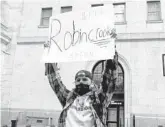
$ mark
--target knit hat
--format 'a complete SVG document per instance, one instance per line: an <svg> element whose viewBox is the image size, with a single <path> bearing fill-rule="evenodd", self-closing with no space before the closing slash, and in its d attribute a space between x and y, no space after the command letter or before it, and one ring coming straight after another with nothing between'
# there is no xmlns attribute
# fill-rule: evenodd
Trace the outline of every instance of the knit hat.
<svg viewBox="0 0 165 127"><path fill-rule="evenodd" d="M76 79L79 77L84 76L90 78L92 81L92 75L89 71L83 70L81 70L77 72L75 78Z"/></svg>

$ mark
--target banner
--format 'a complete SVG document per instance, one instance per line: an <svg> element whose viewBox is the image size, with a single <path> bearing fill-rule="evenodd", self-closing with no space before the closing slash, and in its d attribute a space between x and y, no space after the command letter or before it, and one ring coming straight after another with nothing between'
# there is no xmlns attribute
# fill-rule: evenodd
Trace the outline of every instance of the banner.
<svg viewBox="0 0 165 127"><path fill-rule="evenodd" d="M114 31L114 17L113 8L112 4L107 6L97 7L89 9L85 11L73 12L69 12L50 17L49 30L49 36L48 40L51 46L44 49L43 60L45 62L62 62L83 61L93 60L108 59L112 59L115 53L115 47L113 35Z"/></svg>

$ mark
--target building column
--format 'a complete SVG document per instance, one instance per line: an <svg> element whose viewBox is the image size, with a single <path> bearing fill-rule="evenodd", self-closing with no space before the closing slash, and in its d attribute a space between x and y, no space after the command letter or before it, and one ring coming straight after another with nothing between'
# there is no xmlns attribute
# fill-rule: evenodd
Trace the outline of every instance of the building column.
<svg viewBox="0 0 165 127"><path fill-rule="evenodd" d="M51 126L51 119L52 118L48 117L48 126Z"/></svg>

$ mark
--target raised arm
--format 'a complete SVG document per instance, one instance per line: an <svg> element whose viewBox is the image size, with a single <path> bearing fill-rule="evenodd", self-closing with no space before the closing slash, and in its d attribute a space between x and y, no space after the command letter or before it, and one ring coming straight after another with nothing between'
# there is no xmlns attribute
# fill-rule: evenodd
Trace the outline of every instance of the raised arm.
<svg viewBox="0 0 165 127"><path fill-rule="evenodd" d="M113 60L108 60L107 59L106 64L105 70L103 74L103 79L101 85L102 83L102 88L104 93L110 93L114 91L114 87L113 80L114 76L113 78L113 72L116 71L112 69L113 67L111 66L115 66L113 64Z"/></svg>
<svg viewBox="0 0 165 127"><path fill-rule="evenodd" d="M115 90L117 75L117 68L118 64L117 51L114 57L114 59L107 60L105 66L104 72L103 73L103 77L102 77L103 79L101 85L102 83L102 88L104 96L107 96L104 98L107 98L107 100L103 100L108 102L104 102L108 104L111 100L113 95L114 90Z"/></svg>
<svg viewBox="0 0 165 127"><path fill-rule="evenodd" d="M56 63L46 63L45 66L45 75L47 75L49 82L50 85L53 90L57 96L62 106L64 107L66 103L66 101L68 94L70 91L67 89L66 88L63 83L62 84L61 78L58 72L57 65Z"/></svg>

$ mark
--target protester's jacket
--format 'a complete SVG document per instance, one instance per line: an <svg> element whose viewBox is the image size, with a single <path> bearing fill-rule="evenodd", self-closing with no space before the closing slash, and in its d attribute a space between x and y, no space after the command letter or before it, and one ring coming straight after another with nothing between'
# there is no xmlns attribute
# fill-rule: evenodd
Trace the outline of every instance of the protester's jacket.
<svg viewBox="0 0 165 127"><path fill-rule="evenodd" d="M103 74L103 80L101 84L101 87L97 89L96 88L91 91L89 95L92 101L92 111L94 116L95 122L95 127L106 127L107 113L107 109L111 101L114 89L116 78L116 66L113 66L112 68L113 62L112 60L107 62L107 65ZM65 127L65 122L67 114L67 111L72 103L73 103L74 99L78 96L74 89L71 91L68 90L62 82L59 74L57 70L55 71L53 64L46 64L46 74L48 78L50 85L57 96L60 102L63 107L63 109L60 115L58 123L58 127ZM112 64L111 67L111 69L107 69L110 64Z"/></svg>

